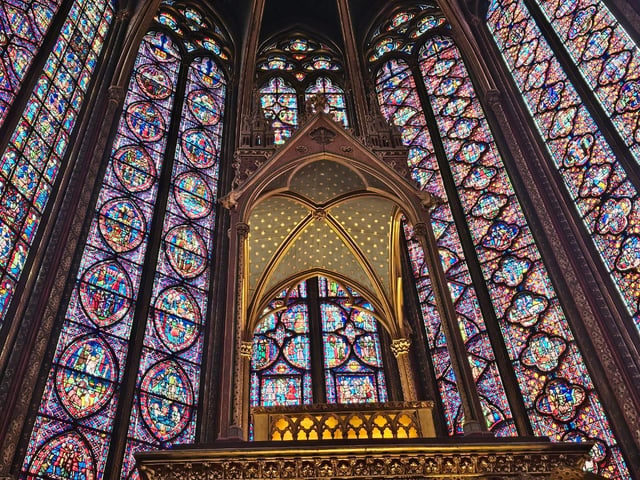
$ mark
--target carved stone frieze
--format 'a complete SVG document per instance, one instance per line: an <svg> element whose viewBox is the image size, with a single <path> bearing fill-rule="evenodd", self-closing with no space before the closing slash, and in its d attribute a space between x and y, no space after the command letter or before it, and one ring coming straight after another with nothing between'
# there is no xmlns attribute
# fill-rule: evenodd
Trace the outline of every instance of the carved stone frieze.
<svg viewBox="0 0 640 480"><path fill-rule="evenodd" d="M453 479L476 478L509 479L551 479L558 480L600 478L581 470L589 445L553 444L539 442L528 444L506 442L489 444L472 444L458 443L419 445L401 442L384 445L379 443L360 445L352 443L328 447L295 442L285 450L280 447L264 447L263 442L256 442L251 449L179 450L138 454L138 463L142 477L148 480L181 479L290 479L294 480L329 478L336 479Z"/></svg>

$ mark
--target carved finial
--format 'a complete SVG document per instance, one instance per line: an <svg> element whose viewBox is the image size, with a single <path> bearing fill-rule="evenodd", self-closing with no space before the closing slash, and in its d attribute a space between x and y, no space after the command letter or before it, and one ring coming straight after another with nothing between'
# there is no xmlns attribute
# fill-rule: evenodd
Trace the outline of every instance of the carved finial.
<svg viewBox="0 0 640 480"><path fill-rule="evenodd" d="M328 103L327 99L324 94L318 93L309 97L305 103L305 110L308 116L310 116L315 113L325 113L328 108Z"/></svg>
<svg viewBox="0 0 640 480"><path fill-rule="evenodd" d="M253 346L253 342L249 341L242 341L239 348L240 354L242 357L246 357L251 358L252 354Z"/></svg>
<svg viewBox="0 0 640 480"><path fill-rule="evenodd" d="M401 355L407 354L410 350L411 341L407 338L396 338L398 339L393 339L390 346L391 350L395 357L399 357Z"/></svg>

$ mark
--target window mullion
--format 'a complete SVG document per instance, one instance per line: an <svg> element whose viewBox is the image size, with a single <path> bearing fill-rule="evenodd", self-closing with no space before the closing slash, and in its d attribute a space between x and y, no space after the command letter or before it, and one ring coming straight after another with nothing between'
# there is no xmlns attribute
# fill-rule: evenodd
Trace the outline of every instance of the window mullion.
<svg viewBox="0 0 640 480"><path fill-rule="evenodd" d="M322 321L321 302L319 296L318 277L314 277L306 281L307 289L309 325L311 365L313 398L314 403L326 403L326 384L324 368L324 347Z"/></svg>

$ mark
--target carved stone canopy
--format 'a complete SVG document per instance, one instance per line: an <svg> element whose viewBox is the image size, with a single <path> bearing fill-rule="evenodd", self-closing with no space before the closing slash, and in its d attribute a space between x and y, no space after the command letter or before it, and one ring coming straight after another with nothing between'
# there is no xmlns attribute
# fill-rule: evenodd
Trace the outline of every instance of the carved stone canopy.
<svg viewBox="0 0 640 480"><path fill-rule="evenodd" d="M388 162L388 156L377 155L321 111L313 117L289 139L283 147L254 167L239 185L222 200L223 205L233 210L236 221L249 225L249 232L243 247L242 289L248 322L256 322L266 303L283 288L314 275L324 275L351 286L372 303L382 322L395 336L400 335L403 327L399 317L402 302L397 285L401 273L399 241L403 214L413 223L423 222L425 211L432 199L429 194L418 190L416 185L406 174L406 149L402 161L405 167L397 168L397 159ZM251 325L246 325L246 338L251 338Z"/></svg>

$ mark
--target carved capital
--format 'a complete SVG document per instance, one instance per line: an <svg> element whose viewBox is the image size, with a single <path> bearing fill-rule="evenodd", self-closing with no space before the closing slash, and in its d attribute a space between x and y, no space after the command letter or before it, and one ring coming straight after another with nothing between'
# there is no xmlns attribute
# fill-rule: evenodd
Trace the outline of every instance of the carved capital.
<svg viewBox="0 0 640 480"><path fill-rule="evenodd" d="M125 90L123 87L116 85L111 85L108 89L108 97L110 101L113 101L117 103L121 103L124 99L125 94Z"/></svg>
<svg viewBox="0 0 640 480"><path fill-rule="evenodd" d="M251 358L252 354L252 352L253 342L249 341L242 341L239 348L240 354L242 357Z"/></svg>
<svg viewBox="0 0 640 480"><path fill-rule="evenodd" d="M498 106L500 104L501 100L501 93L499 90L495 89L491 89L487 91L485 95L485 99L486 103L492 107Z"/></svg>
<svg viewBox="0 0 640 480"><path fill-rule="evenodd" d="M425 210L429 210L434 207L443 203L442 199L426 191L419 191L418 194L422 206Z"/></svg>
<svg viewBox="0 0 640 480"><path fill-rule="evenodd" d="M396 338L398 339L393 339L390 346L391 350L395 357L398 357L405 354L409 353L411 343L410 339L406 338Z"/></svg>
<svg viewBox="0 0 640 480"><path fill-rule="evenodd" d="M250 230L250 226L245 223L241 222L236 225L236 230L240 238L245 239L248 235Z"/></svg>
<svg viewBox="0 0 640 480"><path fill-rule="evenodd" d="M426 237L427 233L427 227L425 223L419 222L421 223L416 223L413 227L414 234L418 237Z"/></svg>
<svg viewBox="0 0 640 480"><path fill-rule="evenodd" d="M118 22L128 21L131 16L131 11L128 9L125 9L121 10L116 14L115 19Z"/></svg>

